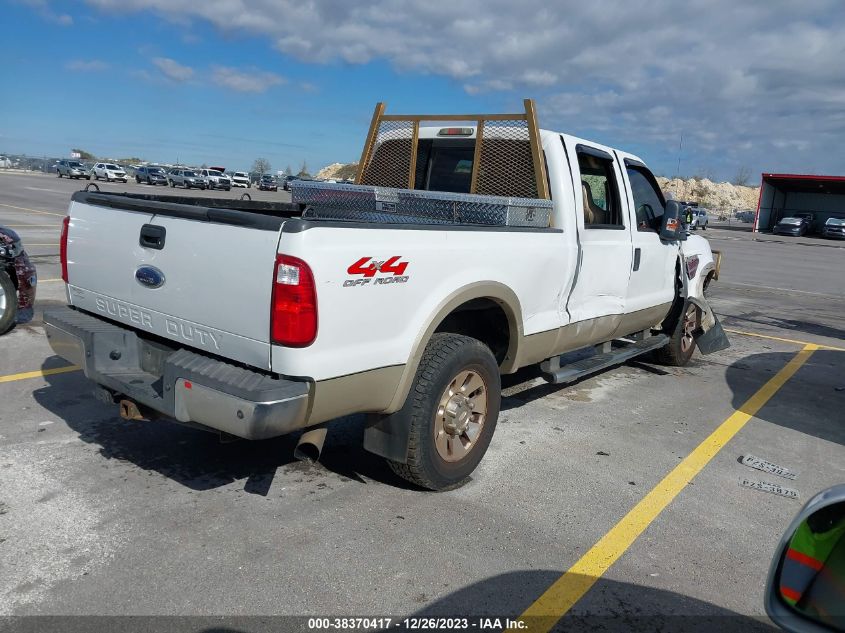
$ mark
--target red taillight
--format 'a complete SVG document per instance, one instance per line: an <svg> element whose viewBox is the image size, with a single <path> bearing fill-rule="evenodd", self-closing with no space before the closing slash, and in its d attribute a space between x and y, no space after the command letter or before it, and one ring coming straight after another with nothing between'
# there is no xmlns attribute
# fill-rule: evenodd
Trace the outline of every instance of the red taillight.
<svg viewBox="0 0 845 633"><path fill-rule="evenodd" d="M66 283L68 283L67 247L69 222L70 220L69 216L65 216L62 221L62 225L60 241L60 251L61 273L62 280Z"/></svg>
<svg viewBox="0 0 845 633"><path fill-rule="evenodd" d="M316 290L313 275L309 266L303 261L297 258L285 255L277 255L274 273L271 319L271 339L275 343L291 347L304 347L309 345L316 339L318 320Z"/></svg>

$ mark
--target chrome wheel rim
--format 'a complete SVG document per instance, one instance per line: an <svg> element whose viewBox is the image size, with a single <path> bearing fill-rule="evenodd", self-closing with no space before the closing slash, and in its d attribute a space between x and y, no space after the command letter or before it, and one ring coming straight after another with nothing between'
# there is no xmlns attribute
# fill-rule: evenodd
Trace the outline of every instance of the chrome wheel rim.
<svg viewBox="0 0 845 633"><path fill-rule="evenodd" d="M7 304L6 294L4 288L0 285L0 318L4 315L6 310Z"/></svg>
<svg viewBox="0 0 845 633"><path fill-rule="evenodd" d="M471 370L465 370L458 373L450 382L442 394L435 414L434 427L434 439L438 454L445 462L456 462L466 457L476 445L485 423L488 404L488 388L480 374Z"/></svg>
<svg viewBox="0 0 845 633"><path fill-rule="evenodd" d="M697 326L697 307L692 303L688 308L684 316L683 326L683 333L681 339L681 350L685 353L689 351L695 344L693 333Z"/></svg>

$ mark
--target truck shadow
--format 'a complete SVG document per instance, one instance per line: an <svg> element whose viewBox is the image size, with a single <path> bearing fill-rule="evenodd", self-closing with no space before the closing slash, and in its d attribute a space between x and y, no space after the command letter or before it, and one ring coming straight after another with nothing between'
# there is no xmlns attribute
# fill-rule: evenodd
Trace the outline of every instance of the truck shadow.
<svg viewBox="0 0 845 633"><path fill-rule="evenodd" d="M746 616L680 593L601 578L565 617L555 622L554 618L525 618L525 630L548 630L559 632L603 631L612 632L652 632L656 631L692 633L718 631L722 633L773 633L777 630L766 616ZM413 630L421 628L447 629L443 627L427 627L424 623L404 622L416 618L438 617L458 620L455 626L463 628L460 618L468 618L467 629L500 631L505 628L507 618L513 621L562 574L557 570L531 570L503 573L469 585L421 607L409 615L385 614L393 618L392 630ZM203 621L211 618L189 618L185 628L177 631L209 633L261 633L280 630L305 630L307 622L286 616L271 617L226 617L203 626ZM429 588L421 587L421 592L412 600L425 602ZM764 582L762 578L759 584L749 589L749 593L757 596ZM758 601L762 611L762 594Z"/></svg>
<svg viewBox="0 0 845 633"><path fill-rule="evenodd" d="M845 407L845 352L817 349L798 370L754 416L758 419L841 445L845 445L845 426L842 422L842 412ZM795 358L797 351L788 353L778 352L754 354L734 363L727 368L725 378L733 393L732 406L737 410L742 411L750 397L768 380Z"/></svg>
<svg viewBox="0 0 845 633"><path fill-rule="evenodd" d="M119 417L116 405L106 405L93 397L93 385L80 372L45 376L48 386L33 391L35 400L74 430L82 441L99 447L99 453L103 458L131 463L143 470L154 471L192 490L201 491L210 490L244 480L244 492L266 496L276 476L312 479L321 476L333 476L366 484L371 480L396 487L411 487L392 472L382 459L363 450L362 441L365 424L364 416L351 416L332 421L319 465L295 460L293 454L299 435L294 434L269 440L221 442L218 435L182 426L165 419L146 422L128 421ZM67 364L54 357L42 363L42 370Z"/></svg>
<svg viewBox="0 0 845 633"><path fill-rule="evenodd" d="M821 349L814 352L807 361L754 416L758 419L845 446L845 426L842 422L842 412L845 408L845 352ZM732 391L731 402L733 409L742 411L749 399L770 379L795 357L796 352L777 352L753 354L731 363L725 370L725 381ZM525 389L502 400L502 411L516 409L528 403L563 390L577 388L579 383L591 377L587 377L567 385L555 385L543 383ZM526 368L513 375L503 376L502 385L506 389L540 377L539 368ZM623 364L656 373L666 373L660 367L634 361ZM692 364L701 357L695 356ZM670 375L667 380L674 380Z"/></svg>

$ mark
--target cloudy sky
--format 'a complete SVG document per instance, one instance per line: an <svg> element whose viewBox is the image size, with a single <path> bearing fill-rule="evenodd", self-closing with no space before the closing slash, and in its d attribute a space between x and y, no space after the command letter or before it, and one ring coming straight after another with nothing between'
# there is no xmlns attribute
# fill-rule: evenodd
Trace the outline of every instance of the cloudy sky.
<svg viewBox="0 0 845 633"><path fill-rule="evenodd" d="M218 164L246 169L257 156L267 157L276 169L357 159L375 101L384 100L393 112L516 111L527 95L537 100L541 125L640 153L658 174L681 173L731 179L738 170L845 174L845 11L842 0L686 0L599 0L595 2L470 0L369 0L363 3L346 0L0 0L4 17L0 30L4 61L0 65L0 152L63 155L77 145L101 155L140 156L149 160Z"/></svg>

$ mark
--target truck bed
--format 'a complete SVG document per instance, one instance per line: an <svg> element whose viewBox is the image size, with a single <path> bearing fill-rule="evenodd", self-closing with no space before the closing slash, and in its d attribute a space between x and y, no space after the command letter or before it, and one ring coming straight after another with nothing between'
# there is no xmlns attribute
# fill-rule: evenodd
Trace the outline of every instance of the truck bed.
<svg viewBox="0 0 845 633"><path fill-rule="evenodd" d="M278 230L286 219L302 216L303 205L283 202L274 202L225 198L207 198L127 193L77 191L72 196L73 202L189 219L207 222L214 222L267 230Z"/></svg>
<svg viewBox="0 0 845 633"><path fill-rule="evenodd" d="M467 215L450 219L432 214L414 214L374 212L368 213L351 206L347 212L338 207L317 208L305 203L260 201L225 198L202 198L196 197L129 193L77 191L73 195L71 201L84 204L220 224L227 224L264 230L278 231L287 220L302 219L290 231L297 231L306 226L314 226L423 229L499 231L525 232L546 231L557 232L555 228L547 226L523 226L472 221ZM455 194L431 191L433 204Z"/></svg>

